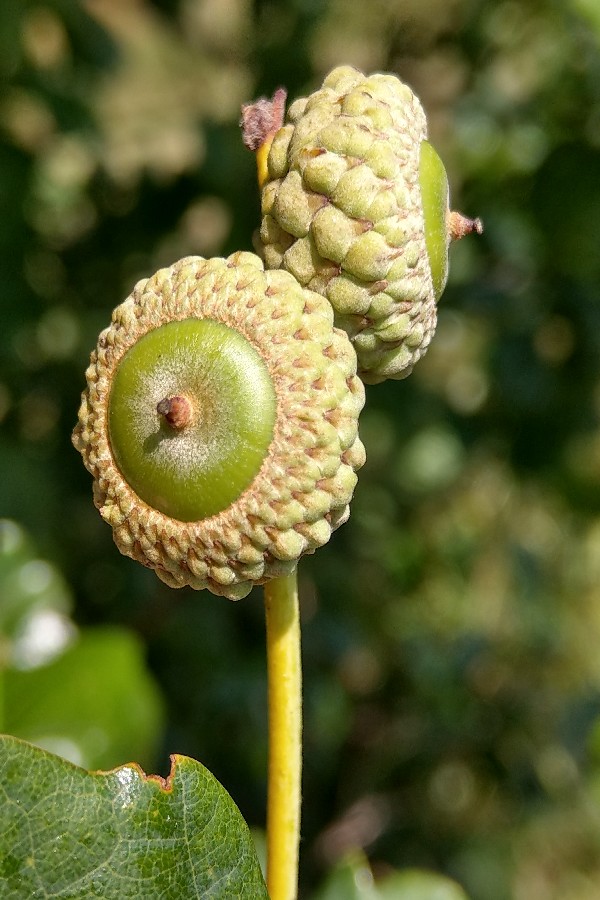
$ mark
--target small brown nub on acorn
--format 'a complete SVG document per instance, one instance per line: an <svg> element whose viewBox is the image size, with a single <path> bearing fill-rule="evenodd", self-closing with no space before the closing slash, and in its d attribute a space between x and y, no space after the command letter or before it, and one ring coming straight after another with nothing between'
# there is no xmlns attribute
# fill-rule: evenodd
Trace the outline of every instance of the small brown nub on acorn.
<svg viewBox="0 0 600 900"><path fill-rule="evenodd" d="M285 102L288 94L284 88L278 88L271 99L262 97L252 103L243 105L241 111L241 120L242 136L245 146L254 153L283 126L285 110Z"/></svg>
<svg viewBox="0 0 600 900"><path fill-rule="evenodd" d="M480 235L483 233L483 224L480 218L471 219L456 211L451 211L448 215L448 233L452 241L460 239L465 236L474 232Z"/></svg>
<svg viewBox="0 0 600 900"><path fill-rule="evenodd" d="M192 406L188 398L181 396L163 398L157 405L157 413L164 418L171 427L178 430L182 429L188 425L192 419Z"/></svg>

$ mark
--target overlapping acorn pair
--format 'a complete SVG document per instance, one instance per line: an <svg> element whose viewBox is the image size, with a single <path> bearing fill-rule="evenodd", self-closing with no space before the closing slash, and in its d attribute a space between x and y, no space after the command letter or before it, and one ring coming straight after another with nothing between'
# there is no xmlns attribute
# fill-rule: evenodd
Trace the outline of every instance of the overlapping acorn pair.
<svg viewBox="0 0 600 900"><path fill-rule="evenodd" d="M316 92L289 105L284 123L284 92L243 108L243 139L257 154L262 197L261 256L239 251L226 259L185 258L138 283L126 301L116 308L92 355L73 440L94 480L94 500L122 552L154 569L161 580L174 587L189 585L238 600L258 584L293 571L300 557L323 545L349 515L349 505L365 453L357 431L366 383L405 377L426 350L436 327L436 304L446 284L449 241L482 226L449 210L447 180L443 164L427 140L426 119L417 97L395 75L365 75L351 67L333 69Z"/></svg>

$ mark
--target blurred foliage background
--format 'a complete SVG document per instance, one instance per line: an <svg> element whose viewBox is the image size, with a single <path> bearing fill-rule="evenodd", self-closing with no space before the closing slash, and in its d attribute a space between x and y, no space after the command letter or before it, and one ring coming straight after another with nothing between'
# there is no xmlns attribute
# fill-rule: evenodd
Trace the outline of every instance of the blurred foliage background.
<svg viewBox="0 0 600 900"><path fill-rule="evenodd" d="M70 443L89 353L111 312L139 279L189 253L211 256L250 248L259 213L254 160L240 143L239 104L284 84L292 97L311 89L339 62L396 72L414 87L429 114L430 135L449 171L455 209L484 218L485 235L455 245L435 341L409 380L370 388L361 430L368 454L348 523L324 549L301 564L305 676L305 758L302 874L305 897L349 851L365 851L378 875L394 868L423 867L455 878L473 900L585 900L599 897L600 862L600 8L595 0L327 0L44 0L5 0L0 19L0 270L0 515L8 520L0 531L0 652L8 667L5 727L88 765L108 768L134 757L163 774L173 750L199 758L226 786L253 827L264 823L266 751L265 664L260 591L236 606L205 593L174 592L118 552L92 504L90 479ZM92 657L97 683L80 673Z"/></svg>

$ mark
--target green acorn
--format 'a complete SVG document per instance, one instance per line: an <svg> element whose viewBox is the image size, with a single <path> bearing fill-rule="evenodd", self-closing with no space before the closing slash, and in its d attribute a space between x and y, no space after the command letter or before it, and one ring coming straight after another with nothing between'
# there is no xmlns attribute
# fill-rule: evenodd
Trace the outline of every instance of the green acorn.
<svg viewBox="0 0 600 900"><path fill-rule="evenodd" d="M436 304L447 281L449 242L469 232L483 230L480 222L449 211L447 178L443 164L427 139L426 118L417 97L396 76L380 73L368 76L348 66L334 69L315 93L292 103L287 112L287 123L277 129L277 117L283 106L280 90L274 97L270 119L268 101L263 100L244 108L242 122L246 144L258 152L259 178L262 188L262 220L260 235L266 267L289 270L301 284L326 296L334 308L337 324L345 330L356 348L361 378L370 383L407 376L428 347L436 326Z"/></svg>
<svg viewBox="0 0 600 900"><path fill-rule="evenodd" d="M94 479L94 500L122 552L152 568L171 587L190 585L238 600L255 585L292 572L299 558L327 542L332 531L347 519L358 468L364 463L364 448L358 436L358 415L364 403L364 388L356 373L356 356L346 335L334 326L330 305L319 295L300 286L287 271L264 271L263 263L251 253L237 253L225 260L189 257L137 284L129 298L114 310L111 325L101 334L90 363L73 441Z"/></svg>

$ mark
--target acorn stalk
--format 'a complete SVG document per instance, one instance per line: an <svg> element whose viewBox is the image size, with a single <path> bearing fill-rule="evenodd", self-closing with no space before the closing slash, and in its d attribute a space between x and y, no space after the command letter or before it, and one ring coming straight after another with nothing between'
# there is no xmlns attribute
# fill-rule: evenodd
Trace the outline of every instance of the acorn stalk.
<svg viewBox="0 0 600 900"><path fill-rule="evenodd" d="M264 586L267 652L269 730L269 752L267 806L267 887L271 900L295 900L297 893L299 844L300 839L302 750L302 708L301 704L302 684L300 641L300 617L298 597L297 572L269 582Z"/></svg>

